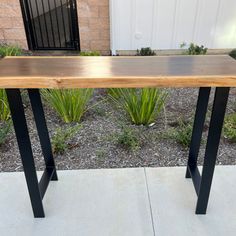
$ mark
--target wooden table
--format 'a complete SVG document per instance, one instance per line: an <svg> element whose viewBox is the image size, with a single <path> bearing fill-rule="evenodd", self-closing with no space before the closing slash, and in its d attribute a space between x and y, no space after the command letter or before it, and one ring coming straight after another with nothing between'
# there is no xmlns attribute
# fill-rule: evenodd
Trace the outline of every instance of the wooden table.
<svg viewBox="0 0 236 236"><path fill-rule="evenodd" d="M67 88L132 88L155 87L199 87L199 95L198 99L186 173L186 178L192 178L193 183L198 197L196 209L196 214L205 214L206 212L215 165L224 118L230 87L236 87L236 61L228 56L222 55L218 56L167 56L159 57L7 57L0 61L0 88L5 88L7 95L19 148L29 193L34 214L35 217L45 217L42 200L47 189L49 182L57 180L57 174L51 149L51 145L49 137L39 91L40 88L62 89ZM20 90L21 88L28 89L29 96L41 145L46 167L39 183L37 177L33 156ZM199 150L202 137L202 133L206 115L211 87L216 87L207 142L206 147L202 175L200 175L197 164Z"/></svg>

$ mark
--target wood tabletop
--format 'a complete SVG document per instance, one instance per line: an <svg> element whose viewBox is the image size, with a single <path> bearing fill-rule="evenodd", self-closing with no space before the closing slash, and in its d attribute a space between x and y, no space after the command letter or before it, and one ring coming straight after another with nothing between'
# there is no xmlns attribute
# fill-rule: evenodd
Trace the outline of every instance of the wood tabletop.
<svg viewBox="0 0 236 236"><path fill-rule="evenodd" d="M121 88L126 87L193 87L236 87L236 61L227 55L206 55L204 56L171 56L137 57L32 57L6 57L0 61L0 88L106 88L117 87Z"/></svg>

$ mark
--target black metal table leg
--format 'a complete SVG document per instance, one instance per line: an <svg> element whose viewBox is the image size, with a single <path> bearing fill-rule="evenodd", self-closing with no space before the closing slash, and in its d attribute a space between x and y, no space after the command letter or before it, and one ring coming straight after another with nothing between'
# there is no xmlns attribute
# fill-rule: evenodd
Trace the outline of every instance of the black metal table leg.
<svg viewBox="0 0 236 236"><path fill-rule="evenodd" d="M23 166L27 184L30 197L34 215L36 217L43 217L45 216L43 207L42 198L39 187L38 182L32 150L26 120L21 95L19 89L6 89L6 91L10 108L16 135L19 148Z"/></svg>
<svg viewBox="0 0 236 236"><path fill-rule="evenodd" d="M199 92L197 104L195 117L194 121L193 130L190 146L189 156L187 165L186 178L192 178L196 192L197 193L198 193L200 184L200 174L197 167L197 161L201 142L203 129L206 116L211 88L205 87L199 88Z"/></svg>
<svg viewBox="0 0 236 236"><path fill-rule="evenodd" d="M206 148L204 161L202 174L201 183L198 195L196 210L196 214L206 214L206 212L212 181L218 150L221 135L224 119L227 104L229 93L230 88L225 88L217 88L216 89L210 124L207 143Z"/></svg>
<svg viewBox="0 0 236 236"><path fill-rule="evenodd" d="M52 169L53 173L51 180L55 181L58 180L54 161L52 151L51 144L50 140L46 123L46 118L45 120L44 112L41 100L40 93L38 89L28 89L28 92L33 112L39 137L46 166L46 170L47 168L48 170Z"/></svg>

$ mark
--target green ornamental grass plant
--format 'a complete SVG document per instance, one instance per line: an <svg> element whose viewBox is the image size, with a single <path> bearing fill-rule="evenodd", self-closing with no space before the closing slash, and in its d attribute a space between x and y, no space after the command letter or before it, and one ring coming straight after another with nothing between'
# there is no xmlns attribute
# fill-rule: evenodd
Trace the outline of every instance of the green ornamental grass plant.
<svg viewBox="0 0 236 236"><path fill-rule="evenodd" d="M235 143L236 143L236 113L232 113L234 114L227 115L225 119L223 131L224 133L224 135L230 142Z"/></svg>
<svg viewBox="0 0 236 236"><path fill-rule="evenodd" d="M80 52L80 56L101 56L101 55L99 51L83 51L85 52Z"/></svg>
<svg viewBox="0 0 236 236"><path fill-rule="evenodd" d="M207 48L202 45L200 46L196 44L192 43L190 43L188 48L187 49L186 54L191 55L205 55L207 53L208 49L209 48ZM188 45L184 42L180 45L180 49L181 47L182 49L186 47Z"/></svg>
<svg viewBox="0 0 236 236"><path fill-rule="evenodd" d="M122 147L128 150L133 151L137 151L140 147L140 141L138 136L136 132L131 128L127 126L122 126L121 131L121 133L117 134L117 143Z"/></svg>
<svg viewBox="0 0 236 236"><path fill-rule="evenodd" d="M185 148L187 148L190 146L192 134L193 126L192 118L191 120L183 120L183 118L179 118L177 122L173 124L176 126L165 130L162 134L162 138L166 139L170 139L174 140Z"/></svg>
<svg viewBox="0 0 236 236"><path fill-rule="evenodd" d="M71 89L57 90L45 89L41 91L41 92L43 96L62 119L64 121L67 123L74 122L80 122L81 118L83 115L87 110L87 105L89 101L93 94L94 89Z"/></svg>
<svg viewBox="0 0 236 236"><path fill-rule="evenodd" d="M0 125L0 146L4 144L7 139L7 137L10 131L11 131L12 123L11 121L6 121L8 122L5 122L1 124Z"/></svg>
<svg viewBox="0 0 236 236"><path fill-rule="evenodd" d="M131 122L137 125L148 125L154 122L160 113L164 106L165 101L167 96L167 92L161 91L163 90L157 88L129 89L116 89L109 89L109 95L114 103L118 105L122 109L126 112L127 116L130 118Z"/></svg>
<svg viewBox="0 0 236 236"><path fill-rule="evenodd" d="M236 59L236 49L232 50L229 54L232 58Z"/></svg>
<svg viewBox="0 0 236 236"><path fill-rule="evenodd" d="M0 89L0 120L3 121L7 121L10 117L10 111L8 103L6 94L4 89ZM11 56L18 56L22 55L23 51L22 50L19 46L13 45L4 44L0 44L0 57Z"/></svg>
<svg viewBox="0 0 236 236"><path fill-rule="evenodd" d="M63 154L69 147L70 146L68 142L75 136L80 129L81 127L81 125L74 125L76 126L65 128L61 128L56 129L56 131L52 138L52 147L53 153L58 154Z"/></svg>
<svg viewBox="0 0 236 236"><path fill-rule="evenodd" d="M173 131L169 133L169 137L175 140L184 147L187 148L190 146L190 145L192 134L193 127L192 122L184 122L184 121L180 119L178 122L178 127L173 130Z"/></svg>
<svg viewBox="0 0 236 236"><path fill-rule="evenodd" d="M7 121L10 117L10 111L7 99L7 97L6 93L4 89L0 89L0 120L3 121Z"/></svg>
<svg viewBox="0 0 236 236"><path fill-rule="evenodd" d="M18 46L16 45L0 44L0 57L11 56L19 56L23 54L23 53L22 49Z"/></svg>
<svg viewBox="0 0 236 236"><path fill-rule="evenodd" d="M137 51L136 55L139 56L155 56L156 55L155 51L154 51L149 47L145 47L147 48L141 48L141 50L136 49L138 50Z"/></svg>

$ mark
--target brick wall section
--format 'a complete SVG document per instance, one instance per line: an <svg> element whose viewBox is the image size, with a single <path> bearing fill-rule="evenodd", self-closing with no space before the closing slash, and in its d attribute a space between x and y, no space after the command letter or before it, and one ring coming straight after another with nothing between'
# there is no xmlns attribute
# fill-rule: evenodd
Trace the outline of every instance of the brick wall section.
<svg viewBox="0 0 236 236"><path fill-rule="evenodd" d="M96 50L100 51L104 55L110 55L110 31L109 8L109 0L77 0L77 1L80 35L81 51L91 51Z"/></svg>
<svg viewBox="0 0 236 236"><path fill-rule="evenodd" d="M21 11L19 0L0 0L0 43L5 42L13 44L17 44L23 48L27 49L27 42L24 27Z"/></svg>

